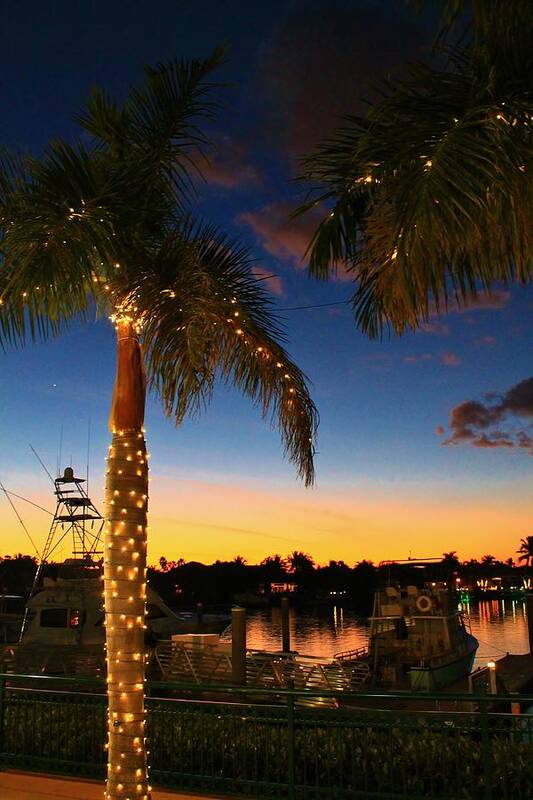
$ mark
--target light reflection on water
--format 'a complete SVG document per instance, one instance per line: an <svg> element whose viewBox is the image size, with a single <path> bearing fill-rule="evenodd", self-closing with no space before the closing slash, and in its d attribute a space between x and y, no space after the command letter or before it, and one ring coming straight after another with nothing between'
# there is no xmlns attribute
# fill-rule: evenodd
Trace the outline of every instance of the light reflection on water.
<svg viewBox="0 0 533 800"><path fill-rule="evenodd" d="M368 641L368 628L365 622L352 611L339 606L317 611L290 609L291 647L301 653L330 658L337 652L365 647ZM507 653L524 653L529 651L525 602L509 600L490 600L463 605L463 610L470 618L472 633L480 641L476 659L478 665ZM262 610L248 610L248 646L256 649L281 650L281 615L279 606Z"/></svg>

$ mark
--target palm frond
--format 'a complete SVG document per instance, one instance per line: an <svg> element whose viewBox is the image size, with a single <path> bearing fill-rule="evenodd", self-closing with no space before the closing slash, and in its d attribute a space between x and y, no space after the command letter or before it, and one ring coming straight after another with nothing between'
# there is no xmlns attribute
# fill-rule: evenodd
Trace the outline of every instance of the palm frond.
<svg viewBox="0 0 533 800"><path fill-rule="evenodd" d="M221 85L208 80L210 74L223 60L226 48L218 48L205 60L173 60L145 67L145 82L143 86L131 88L122 107L102 90L94 88L86 109L77 118L83 128L93 136L98 146L108 149L114 157L124 160L132 157L137 164L143 159L146 165L146 175L159 182L162 176L171 184L177 201L188 198L193 188L193 179L200 170L198 161L210 140L203 127L219 107L212 94Z"/></svg>
<svg viewBox="0 0 533 800"><path fill-rule="evenodd" d="M109 262L113 239L109 216L102 204L102 187L96 183L94 166L90 155L85 149L58 143L51 146L42 160L28 159L26 179L11 184L4 193L1 209L2 221L2 267L0 271L0 342L2 346L23 344L27 336L43 338L59 333L74 316L86 313L97 292L93 281L95 265Z"/></svg>
<svg viewBox="0 0 533 800"><path fill-rule="evenodd" d="M421 65L412 66L407 79L387 84L365 120L350 118L343 130L304 161L304 180L314 185L303 212L315 201L329 203L329 210L311 242L309 256L311 273L323 277L343 259L350 263L358 285L354 298L356 321L373 337L390 324L399 334L407 327L416 328L434 307L445 308L450 297L465 305L480 291L490 291L496 284L533 279L532 232L533 207L531 129L533 96L530 79L524 72L522 82L476 71L466 53L457 50L453 69L440 70Z"/></svg>
<svg viewBox="0 0 533 800"><path fill-rule="evenodd" d="M149 380L162 399L167 412L179 423L187 414L200 412L210 399L217 377L234 386L250 398L280 429L286 452L307 485L314 480L313 454L318 417L307 387L305 377L289 357L282 346L283 333L272 312L268 295L251 273L248 253L228 240L213 227L199 227L185 220L146 269L129 284L129 297L144 320L143 340Z"/></svg>

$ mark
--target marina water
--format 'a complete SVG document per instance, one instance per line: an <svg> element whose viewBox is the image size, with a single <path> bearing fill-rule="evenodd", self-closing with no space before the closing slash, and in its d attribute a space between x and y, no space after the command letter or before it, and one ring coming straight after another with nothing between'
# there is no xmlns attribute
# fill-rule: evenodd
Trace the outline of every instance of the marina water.
<svg viewBox="0 0 533 800"><path fill-rule="evenodd" d="M337 605L327 609L316 611L306 609L290 609L291 647L301 653L329 658L338 652L356 649L367 646L369 629L365 621L352 610ZM516 654L529 652L526 603L518 599L495 599L461 604L466 620L470 619L472 633L480 642L474 666L481 666L510 652ZM247 642L249 647L255 649L276 650L281 649L281 613L279 607L248 611Z"/></svg>

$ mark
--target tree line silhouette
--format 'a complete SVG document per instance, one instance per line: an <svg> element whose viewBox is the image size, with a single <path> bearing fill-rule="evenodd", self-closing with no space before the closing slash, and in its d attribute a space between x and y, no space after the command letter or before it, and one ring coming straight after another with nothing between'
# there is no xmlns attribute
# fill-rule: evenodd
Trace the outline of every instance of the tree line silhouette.
<svg viewBox="0 0 533 800"><path fill-rule="evenodd" d="M168 604L176 608L193 608L200 602L205 606L228 605L236 601L251 605L274 602L285 593L290 592L295 602L315 604L328 603L347 603L365 612L370 611L375 587L389 582L418 583L425 581L445 581L475 587L476 582L498 576L520 584L533 565L533 535L521 540L516 559L512 557L502 561L490 554L461 561L456 551L445 552L440 560L428 564L424 570L413 570L409 563L385 562L377 564L366 558L351 566L342 560L331 560L326 564L318 565L309 553L297 550L284 557L279 554L267 556L259 564L249 564L241 554L228 561L216 560L212 565L183 559L171 560L161 555L158 564L148 567L148 580ZM7 555L0 559L0 593L26 594L30 591L37 565L36 558L19 553L13 556ZM50 564L46 571L52 577L57 574L58 564Z"/></svg>

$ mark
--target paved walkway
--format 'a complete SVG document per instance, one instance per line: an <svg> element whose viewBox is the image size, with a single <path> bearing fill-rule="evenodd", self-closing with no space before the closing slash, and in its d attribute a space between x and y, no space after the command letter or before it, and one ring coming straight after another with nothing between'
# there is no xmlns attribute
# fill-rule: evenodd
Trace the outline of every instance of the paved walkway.
<svg viewBox="0 0 533 800"><path fill-rule="evenodd" d="M0 800L102 800L104 789L102 782L53 777L30 773L9 771L0 773ZM164 791L155 789L152 800L208 800L207 796L202 796ZM209 796L213 800L214 796Z"/></svg>

